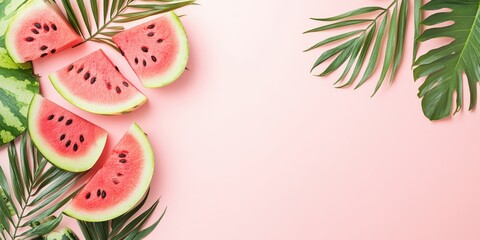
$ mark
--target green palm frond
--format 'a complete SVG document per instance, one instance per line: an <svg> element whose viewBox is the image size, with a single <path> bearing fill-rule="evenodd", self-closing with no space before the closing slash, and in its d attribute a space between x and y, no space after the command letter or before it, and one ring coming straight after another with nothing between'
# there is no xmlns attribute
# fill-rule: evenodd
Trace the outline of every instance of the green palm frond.
<svg viewBox="0 0 480 240"><path fill-rule="evenodd" d="M470 110L474 109L477 101L477 83L480 79L480 38L480 4L478 0L432 0L421 7L425 11L436 11L430 16L421 22L422 26L429 27L421 33L417 40L421 42L448 37L454 40L443 46L431 50L417 59L415 63L414 75L415 79L427 77L420 87L418 95L422 100L422 108L425 116L432 120L437 120L450 116L452 113L454 95L456 99L455 113L462 109L463 103L463 74L465 74L467 79L470 98ZM444 11L441 9L449 9Z"/></svg>
<svg viewBox="0 0 480 240"><path fill-rule="evenodd" d="M51 221L44 221L69 201L77 192L72 193L67 196L67 193L80 175L78 174L65 172L51 165L47 161L28 139L25 133L21 138L19 152L13 142L8 146L8 156L10 167L10 184L3 169L0 166L0 187L4 193L0 201L0 234L3 239L29 239L35 236L39 236L47 234L56 228L62 220L62 215Z"/></svg>
<svg viewBox="0 0 480 240"><path fill-rule="evenodd" d="M158 200L149 208L135 218L132 217L143 207L148 197L149 193L147 192L142 201L133 209L121 216L110 221L104 222L94 223L82 221L77 221L86 240L138 240L143 239L151 233L157 226L165 214L166 208L162 213L158 220L148 227L144 228L144 226L157 207L160 200Z"/></svg>
<svg viewBox="0 0 480 240"><path fill-rule="evenodd" d="M75 11L71 0L61 0L67 15L68 20L74 29L87 41L92 41L104 43L118 50L118 49L110 38L125 29L119 24L135 21L147 17L167 12L189 5L194 4L196 0L145 0L141 2L134 0L105 0L98 2L98 0L92 0L88 1L89 6L86 5L84 0L79 0L73 1L79 8L79 13Z"/></svg>
<svg viewBox="0 0 480 240"><path fill-rule="evenodd" d="M337 70L346 63L346 65L340 77L335 83L339 87L350 86L360 74L365 62L367 64L362 76L355 88L359 87L372 77L373 73L379 63L379 57L381 52L385 52L381 74L374 91L376 93L390 72L390 80L393 80L400 64L403 53L406 30L406 23L408 12L408 0L394 0L387 8L377 7L365 7L358 9L330 18L313 18L314 21L332 22L328 24L307 31L304 33L311 33L341 28L347 26L361 25L360 29L351 31L332 37L325 39L306 50L309 51L336 42L342 42L326 51L316 60L311 70L312 71L329 59L333 60L319 76L326 76ZM374 18L360 18L359 15L369 14L378 13ZM348 81L345 79L355 65ZM368 55L370 55L368 63L365 61Z"/></svg>

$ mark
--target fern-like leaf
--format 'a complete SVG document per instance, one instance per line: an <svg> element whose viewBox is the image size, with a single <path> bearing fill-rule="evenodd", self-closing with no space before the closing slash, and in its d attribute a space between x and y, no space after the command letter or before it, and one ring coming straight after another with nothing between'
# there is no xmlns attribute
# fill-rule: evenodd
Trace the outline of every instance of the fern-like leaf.
<svg viewBox="0 0 480 240"><path fill-rule="evenodd" d="M422 108L425 116L431 120L436 120L448 117L452 114L454 96L456 100L455 113L461 110L463 103L463 74L466 74L470 98L470 103L469 110L475 109L477 98L477 83L480 79L480 54L477 49L480 49L480 2L477 0L465 0L461 1L447 0L432 0L421 7L425 11L434 11L436 12L424 20L420 23L427 28L418 36L418 41L422 42L434 39L445 38L454 39L451 42L443 46L431 50L417 59L415 63L414 75L415 79L427 77L420 87L418 95L422 100Z"/></svg>
<svg viewBox="0 0 480 240"><path fill-rule="evenodd" d="M337 41L341 43L325 51L316 61L311 70L312 72L323 63L332 58L332 61L325 70L316 76L326 76L337 70L345 63L345 67L340 77L335 83L339 87L349 86L355 82L366 62L366 65L362 76L357 84L355 88L358 88L371 78L375 70L379 64L379 57L381 52L385 52L381 73L373 94L377 93L390 71L390 80L393 80L400 64L404 49L404 42L406 30L406 24L408 13L408 0L394 0L387 8L377 7L365 7L348 12L334 17L326 18L314 18L311 20L326 22L333 22L307 31L304 33L310 33L336 29L348 26L352 26L361 25L360 29L352 31L328 38L318 43L306 50L309 51ZM378 13L372 18L360 18L359 15ZM347 74L350 74L350 79L346 80ZM368 62L365 61L368 55L370 55Z"/></svg>

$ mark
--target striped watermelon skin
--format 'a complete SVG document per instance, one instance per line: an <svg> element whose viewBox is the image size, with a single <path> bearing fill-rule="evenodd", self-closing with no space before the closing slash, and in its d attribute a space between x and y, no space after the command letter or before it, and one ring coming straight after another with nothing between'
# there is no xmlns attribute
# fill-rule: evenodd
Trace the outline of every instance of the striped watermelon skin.
<svg viewBox="0 0 480 240"><path fill-rule="evenodd" d="M10 142L26 130L27 122L28 106L34 94L39 92L39 86L38 77L33 74L33 71L30 63L24 64L16 64L9 56L5 46L5 33L8 26L9 20L14 14L15 10L25 1L22 0L4 0L0 2L0 145Z"/></svg>

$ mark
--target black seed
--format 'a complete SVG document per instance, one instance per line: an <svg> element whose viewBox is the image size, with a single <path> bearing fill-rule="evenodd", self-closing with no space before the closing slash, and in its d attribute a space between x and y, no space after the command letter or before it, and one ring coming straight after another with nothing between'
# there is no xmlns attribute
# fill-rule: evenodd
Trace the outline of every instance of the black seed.
<svg viewBox="0 0 480 240"><path fill-rule="evenodd" d="M44 26L44 30L48 32L50 29L48 25L46 23Z"/></svg>
<svg viewBox="0 0 480 240"><path fill-rule="evenodd" d="M88 71L86 74L85 72L84 79L87 80L90 78L90 74Z"/></svg>
<svg viewBox="0 0 480 240"><path fill-rule="evenodd" d="M77 72L77 73L81 73L84 69L82 66Z"/></svg>
<svg viewBox="0 0 480 240"><path fill-rule="evenodd" d="M41 27L41 24L39 23L35 23L34 26L38 29L42 28Z"/></svg>
<svg viewBox="0 0 480 240"><path fill-rule="evenodd" d="M163 41L163 39L159 39L158 38L157 43L162 43Z"/></svg>
<svg viewBox="0 0 480 240"><path fill-rule="evenodd" d="M119 182L117 178L113 178L112 180L114 184L117 184L115 185L119 184Z"/></svg>
<svg viewBox="0 0 480 240"><path fill-rule="evenodd" d="M57 29L57 26L54 24L51 25L51 26L54 31L58 30Z"/></svg>
<svg viewBox="0 0 480 240"><path fill-rule="evenodd" d="M68 126L68 125L72 124L73 121L70 119L66 121L66 125Z"/></svg>
<svg viewBox="0 0 480 240"><path fill-rule="evenodd" d="M44 53L39 57L43 57L42 58L47 56L48 54L49 53Z"/></svg>
<svg viewBox="0 0 480 240"><path fill-rule="evenodd" d="M95 83L96 79L96 77L92 77L94 78L91 78L90 83L93 84Z"/></svg>
<svg viewBox="0 0 480 240"><path fill-rule="evenodd" d="M152 29L156 26L153 24L150 25L146 28L151 29Z"/></svg>
<svg viewBox="0 0 480 240"><path fill-rule="evenodd" d="M115 66L115 69L118 71L120 71L118 67L119 66Z"/></svg>
<svg viewBox="0 0 480 240"><path fill-rule="evenodd" d="M66 142L65 147L69 147L71 145L71 141L70 140L66 140L68 141Z"/></svg>
<svg viewBox="0 0 480 240"><path fill-rule="evenodd" d="M147 47L143 47L141 48L143 52L148 52L148 48Z"/></svg>
<svg viewBox="0 0 480 240"><path fill-rule="evenodd" d="M54 115L50 115L48 118L48 120L52 120L54 117Z"/></svg>
<svg viewBox="0 0 480 240"><path fill-rule="evenodd" d="M80 142L84 142L84 138L83 135L79 135L81 136L79 138Z"/></svg>
<svg viewBox="0 0 480 240"><path fill-rule="evenodd" d="M74 66L72 65L71 64L68 68L68 72L69 71L73 70Z"/></svg>
<svg viewBox="0 0 480 240"><path fill-rule="evenodd" d="M125 158L126 156L126 154L124 153L122 153L120 154L119 155L120 158Z"/></svg>
<svg viewBox="0 0 480 240"><path fill-rule="evenodd" d="M64 120L64 116L61 116L58 120L58 122L60 122Z"/></svg>
<svg viewBox="0 0 480 240"><path fill-rule="evenodd" d="M103 199L105 198L107 194L106 193L105 191L102 191L101 195Z"/></svg>
<svg viewBox="0 0 480 240"><path fill-rule="evenodd" d="M125 81L123 81L123 85L126 87L129 87L129 84Z"/></svg>
<svg viewBox="0 0 480 240"><path fill-rule="evenodd" d="M78 145L76 144L73 145L73 150L76 151L78 150Z"/></svg>
<svg viewBox="0 0 480 240"><path fill-rule="evenodd" d="M125 56L125 54L121 49L120 51L121 55L124 56Z"/></svg>
<svg viewBox="0 0 480 240"><path fill-rule="evenodd" d="M52 54L56 53L56 49L53 49L50 51L51 53Z"/></svg>
<svg viewBox="0 0 480 240"><path fill-rule="evenodd" d="M44 51L44 49L45 51L48 47L44 45L40 47L40 50Z"/></svg>
<svg viewBox="0 0 480 240"><path fill-rule="evenodd" d="M65 139L66 135L64 134L63 133L60 137L60 141L63 141Z"/></svg>
<svg viewBox="0 0 480 240"><path fill-rule="evenodd" d="M32 29L32 32L35 34L39 34L38 30L36 29Z"/></svg>
<svg viewBox="0 0 480 240"><path fill-rule="evenodd" d="M89 199L91 197L91 193L87 193L86 195L86 199Z"/></svg>
<svg viewBox="0 0 480 240"><path fill-rule="evenodd" d="M138 58L135 58L135 62L137 65L139 61Z"/></svg>
<svg viewBox="0 0 480 240"><path fill-rule="evenodd" d="M121 163L126 163L128 161L126 159L122 159L118 161Z"/></svg>
<svg viewBox="0 0 480 240"><path fill-rule="evenodd" d="M25 40L29 42L35 41L34 40L34 38L32 37L27 37Z"/></svg>
<svg viewBox="0 0 480 240"><path fill-rule="evenodd" d="M123 174L121 173L117 173L118 178L119 177L123 176Z"/></svg>
<svg viewBox="0 0 480 240"><path fill-rule="evenodd" d="M157 58L155 56L151 56L152 61L155 62L157 61Z"/></svg>
<svg viewBox="0 0 480 240"><path fill-rule="evenodd" d="M97 195L98 197L101 196L101 190L99 188L97 191Z"/></svg>
<svg viewBox="0 0 480 240"><path fill-rule="evenodd" d="M143 66L146 66L147 65L146 60L143 60Z"/></svg>
<svg viewBox="0 0 480 240"><path fill-rule="evenodd" d="M116 92L119 93L121 93L121 91L120 87L117 86L116 88Z"/></svg>
<svg viewBox="0 0 480 240"><path fill-rule="evenodd" d="M154 33L153 32L150 32L146 35L150 37L154 36Z"/></svg>

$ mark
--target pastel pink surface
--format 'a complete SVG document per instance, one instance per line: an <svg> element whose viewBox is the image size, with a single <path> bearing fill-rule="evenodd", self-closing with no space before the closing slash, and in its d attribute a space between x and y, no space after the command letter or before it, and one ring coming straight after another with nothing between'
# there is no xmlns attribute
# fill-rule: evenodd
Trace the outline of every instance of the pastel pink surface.
<svg viewBox="0 0 480 240"><path fill-rule="evenodd" d="M70 105L57 94L46 77L42 77L42 90L45 95L110 131L109 143L105 151L109 152L134 120L148 133L156 156L156 166L150 203L162 195L160 208L168 206L166 217L148 239L181 240L267 240L316 240L320 239L339 240L449 240L453 239L474 240L480 238L480 164L477 146L480 139L480 111L459 113L453 119L432 123L423 116L416 93L420 82L414 83L411 71L412 21L408 24L407 53L395 82L392 86L383 87L374 98L370 98L376 78L358 90L333 88L334 77L323 79L310 76L309 69L320 52L302 53L304 49L319 41L324 34L302 35L302 31L319 26L308 17L329 16L366 5L389 5L387 1L372 0L364 1L342 0L337 1L311 0L283 3L271 0L224 1L201 1L201 6L179 10L188 34L191 52L187 70L177 82L162 89L144 89L124 59L112 50L103 48L129 80L150 98L146 105L130 114L111 117L88 114ZM96 50L98 45L88 44L34 64L36 71L44 76L82 54ZM73 220L68 221L79 232ZM7 158L3 148L2 159ZM160 209L154 217L160 216Z"/></svg>

